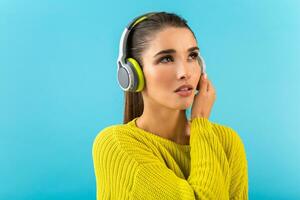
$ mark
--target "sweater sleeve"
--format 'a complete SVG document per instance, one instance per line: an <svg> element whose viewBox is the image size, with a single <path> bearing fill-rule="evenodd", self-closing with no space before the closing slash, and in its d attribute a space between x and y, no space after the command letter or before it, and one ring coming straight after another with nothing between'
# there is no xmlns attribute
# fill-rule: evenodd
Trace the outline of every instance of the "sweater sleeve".
<svg viewBox="0 0 300 200"><path fill-rule="evenodd" d="M93 160L94 170L96 181L96 200L124 200L129 199L130 192L138 164L134 159L133 156L129 155L127 150L123 149L121 143L117 138L116 131L120 132L121 135L123 130L118 130L113 126L104 129L98 134L94 140L93 144L92 153ZM129 145L127 146L132 147L136 151L140 149L134 147L134 145ZM127 140L130 144L131 140Z"/></svg>
<svg viewBox="0 0 300 200"><path fill-rule="evenodd" d="M235 130L234 131L231 127L229 130L230 134L231 132L233 143L232 141L231 152L232 152L229 158L230 167L231 171L231 175L230 194L230 200L248 200L248 166L245 148L242 140Z"/></svg>
<svg viewBox="0 0 300 200"><path fill-rule="evenodd" d="M213 133L210 121L206 118L200 117L196 117L191 121L190 136L190 140L191 152L190 150L191 162L190 174L187 179L183 179L177 176L173 171L168 168L161 162L155 161L140 165L135 176L130 199L134 200L143 199L151 199L155 200L159 199L170 200L176 199L181 200L200 200L216 199L220 200L225 199L229 199L229 195L228 188L225 187L224 173L223 168L223 163L220 163L218 157L222 147L219 143L217 136Z"/></svg>

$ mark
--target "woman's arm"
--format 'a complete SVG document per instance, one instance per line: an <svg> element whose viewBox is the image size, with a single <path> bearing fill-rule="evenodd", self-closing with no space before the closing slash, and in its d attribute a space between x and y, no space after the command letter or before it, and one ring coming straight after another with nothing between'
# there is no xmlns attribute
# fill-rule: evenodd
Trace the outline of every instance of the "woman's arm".
<svg viewBox="0 0 300 200"><path fill-rule="evenodd" d="M192 120L191 125L190 141L191 149L191 169L190 174L187 180L177 177L175 173L160 162L155 162L146 164L139 167L135 177L131 195L131 200L146 199L156 199L172 200L176 199L181 200L193 200L197 199L201 200L216 199L220 200L225 199L229 199L229 193L228 189L225 185L225 177L228 177L229 173L228 168L225 163L225 156L222 151L222 146L212 131L211 125L207 118L197 117ZM220 156L222 160L224 163L220 163Z"/></svg>
<svg viewBox="0 0 300 200"><path fill-rule="evenodd" d="M242 140L238 133L235 130L228 126L215 123L212 123L214 132L217 136L222 144L225 153L227 158L230 170L230 185L229 192L231 200L248 200L248 167L246 155L246 151Z"/></svg>
<svg viewBox="0 0 300 200"><path fill-rule="evenodd" d="M231 133L233 142L232 143L231 150L231 154L229 158L229 161L231 173L230 195L230 200L248 200L248 166L245 148L243 142L238 134L234 130L230 128Z"/></svg>
<svg viewBox="0 0 300 200"><path fill-rule="evenodd" d="M190 135L191 157L191 168L189 176L187 179L180 178L170 169L143 143L128 137L119 129L108 129L102 133L94 142L93 153L94 166L97 184L97 199L125 199L138 200L142 199L185 200L229 199L229 190L228 186L229 176L229 169L226 157L223 148L216 135L213 133L211 124L207 118L197 117L191 121ZM115 134L111 134L113 131L118 132L118 139Z"/></svg>

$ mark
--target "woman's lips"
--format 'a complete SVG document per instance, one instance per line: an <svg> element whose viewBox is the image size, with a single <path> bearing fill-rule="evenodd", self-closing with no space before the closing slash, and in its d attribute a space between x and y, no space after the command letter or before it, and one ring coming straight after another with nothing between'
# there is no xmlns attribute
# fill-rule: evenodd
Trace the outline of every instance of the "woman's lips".
<svg viewBox="0 0 300 200"><path fill-rule="evenodd" d="M175 92L176 92L183 89L193 89L193 86L190 84L185 84L181 86L176 89Z"/></svg>
<svg viewBox="0 0 300 200"><path fill-rule="evenodd" d="M183 97L187 97L191 95L193 92L193 90L191 89L189 90L181 90L176 92L177 94Z"/></svg>

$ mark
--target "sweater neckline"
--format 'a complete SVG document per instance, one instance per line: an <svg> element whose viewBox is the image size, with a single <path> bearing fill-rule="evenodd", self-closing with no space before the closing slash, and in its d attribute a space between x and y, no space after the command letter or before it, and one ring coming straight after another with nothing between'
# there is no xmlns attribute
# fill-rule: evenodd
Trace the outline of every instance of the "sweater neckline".
<svg viewBox="0 0 300 200"><path fill-rule="evenodd" d="M126 124L138 130L143 134L150 137L154 138L155 140L159 140L159 141L164 143L170 146L177 147L187 151L190 150L190 145L179 144L173 141L166 138L164 138L151 132L150 132L138 127L136 124L136 120L139 118L137 116Z"/></svg>

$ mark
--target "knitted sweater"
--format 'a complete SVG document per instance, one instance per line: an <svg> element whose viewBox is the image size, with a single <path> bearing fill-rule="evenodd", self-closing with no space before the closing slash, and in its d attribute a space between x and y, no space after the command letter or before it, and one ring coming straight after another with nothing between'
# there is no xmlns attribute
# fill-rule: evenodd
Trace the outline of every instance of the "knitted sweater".
<svg viewBox="0 0 300 200"><path fill-rule="evenodd" d="M151 200L218 200L229 199L248 200L248 175L246 154L244 146L242 141L238 134L232 128L212 122L203 117L196 117L191 121L190 128L190 141L189 145L183 145L146 131L136 126L136 118L126 124L119 124L109 126L100 131L94 140L92 152L96 182L96 190L97 200Z"/></svg>

